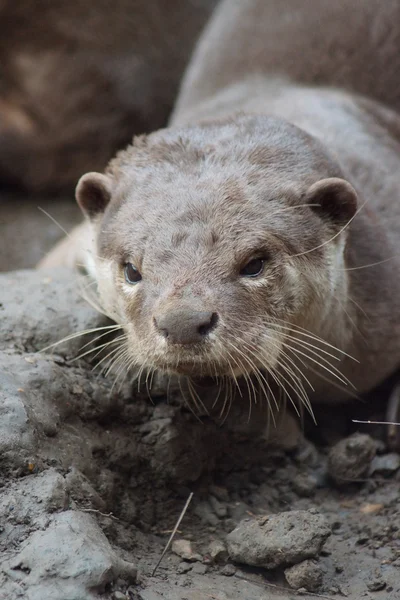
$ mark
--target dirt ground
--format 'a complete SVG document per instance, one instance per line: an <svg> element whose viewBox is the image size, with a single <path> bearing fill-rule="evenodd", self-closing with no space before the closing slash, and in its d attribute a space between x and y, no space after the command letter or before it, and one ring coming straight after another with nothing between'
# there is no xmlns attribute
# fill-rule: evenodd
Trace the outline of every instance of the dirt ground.
<svg viewBox="0 0 400 600"><path fill-rule="evenodd" d="M103 332L73 339L44 353L43 348L75 332L110 324L81 298L74 274L65 270L42 274L28 269L56 239L60 231L36 206L48 211L68 230L78 218L78 212L68 199L59 203L1 196L0 201L0 269L0 305L0 600L282 600L330 598L399 600L400 596L400 456L387 448L383 429L374 425L356 426L351 419L383 417L385 392L376 393L369 403L357 402L345 408L317 408L317 426L305 419L303 436L290 415L280 417L277 431L263 416L262 406L249 417L246 399L238 397L227 420L219 418L219 409L196 418L173 383L168 390L161 379L147 393L122 372L104 375L92 354L75 361L83 345ZM154 569L190 493L194 495L171 546L154 575ZM106 336L85 347L82 352L111 339Z"/></svg>

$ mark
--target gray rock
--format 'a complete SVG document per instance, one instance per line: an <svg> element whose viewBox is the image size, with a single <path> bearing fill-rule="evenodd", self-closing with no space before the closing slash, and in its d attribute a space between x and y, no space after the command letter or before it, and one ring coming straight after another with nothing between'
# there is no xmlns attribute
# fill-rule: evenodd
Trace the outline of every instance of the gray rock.
<svg viewBox="0 0 400 600"><path fill-rule="evenodd" d="M213 511L219 518L223 518L227 516L227 509L226 505L221 502L215 497L211 495L209 497L209 502Z"/></svg>
<svg viewBox="0 0 400 600"><path fill-rule="evenodd" d="M208 551L209 555L213 562L224 562L227 560L228 556L227 548L223 542L219 540L213 540L209 545L209 549Z"/></svg>
<svg viewBox="0 0 400 600"><path fill-rule="evenodd" d="M187 561L191 561L192 562L196 561L201 560L201 556L193 550L191 541L184 539L173 540L171 548L172 552Z"/></svg>
<svg viewBox="0 0 400 600"><path fill-rule="evenodd" d="M227 577L230 577L236 574L236 570L235 566L231 564L228 564L224 566L221 571L221 574Z"/></svg>
<svg viewBox="0 0 400 600"><path fill-rule="evenodd" d="M309 560L305 560L305 561L290 567L285 570L285 577L291 588L298 590L302 588L310 592L317 592L321 587L323 578L323 574L321 568L315 561Z"/></svg>
<svg viewBox="0 0 400 600"><path fill-rule="evenodd" d="M0 306L7 310L7 318L2 318L0 312L0 343L4 348L17 344L18 348L30 351L38 351L74 333L106 324L106 318L94 310L82 296L83 288L73 271L65 268L59 268L54 271L42 272L31 270L13 272L0 275ZM57 352L69 356L75 356L79 350L90 338L83 336L68 341L57 347Z"/></svg>
<svg viewBox="0 0 400 600"><path fill-rule="evenodd" d="M82 600L98 599L93 590L104 590L105 586L121 576L131 581L136 580L137 572L135 566L119 558L112 549L107 539L92 516L78 511L68 511L55 516L46 531L37 531L31 535L19 553L4 567L9 573L13 571L13 580L30 589L29 600L42 600L47 597L56 600Z"/></svg>
<svg viewBox="0 0 400 600"><path fill-rule="evenodd" d="M370 470L370 474L378 473L382 475L390 475L397 471L400 467L400 455L396 453L390 453L379 456L375 456L371 463Z"/></svg>
<svg viewBox="0 0 400 600"><path fill-rule="evenodd" d="M340 485L354 481L366 475L369 469L376 452L376 445L373 439L369 435L356 433L342 440L332 447L329 453L328 466L328 471L330 476L336 483Z"/></svg>
<svg viewBox="0 0 400 600"><path fill-rule="evenodd" d="M309 558L318 556L324 543L331 533L324 517L312 511L290 511L254 520L247 519L241 522L227 537L228 551L231 559L240 563L272 569L277 567L295 564Z"/></svg>
<svg viewBox="0 0 400 600"><path fill-rule="evenodd" d="M306 474L301 473L293 479L293 488L296 493L300 496L305 497L311 497L315 492L318 484L317 480L314 476Z"/></svg>

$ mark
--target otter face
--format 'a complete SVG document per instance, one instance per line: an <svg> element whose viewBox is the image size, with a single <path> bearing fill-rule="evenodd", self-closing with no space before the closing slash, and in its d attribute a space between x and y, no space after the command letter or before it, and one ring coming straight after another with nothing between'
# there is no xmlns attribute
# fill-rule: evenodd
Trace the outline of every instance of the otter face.
<svg viewBox="0 0 400 600"><path fill-rule="evenodd" d="M322 323L328 311L343 261L343 235L339 232L356 211L356 195L351 186L340 177L340 171L314 140L296 128L277 120L264 117L242 117L234 122L217 123L179 130L164 130L138 140L112 162L105 175L90 173L82 177L77 188L77 200L85 213L97 226L96 278L103 305L126 329L132 361L136 365L195 377L250 374L263 369L271 373L293 361L287 339L290 328L297 325L315 330L315 322Z"/></svg>

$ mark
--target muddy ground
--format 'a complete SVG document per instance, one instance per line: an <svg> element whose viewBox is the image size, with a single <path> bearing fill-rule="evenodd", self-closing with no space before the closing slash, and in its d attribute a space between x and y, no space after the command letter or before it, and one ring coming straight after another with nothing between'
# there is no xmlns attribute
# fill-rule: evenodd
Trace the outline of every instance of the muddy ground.
<svg viewBox="0 0 400 600"><path fill-rule="evenodd" d="M72 333L109 324L81 298L74 274L63 270L46 273L22 270L0 274L0 600L162 600L286 600L298 598L400 599L400 456L388 450L383 428L355 425L351 419L382 418L386 393L382 390L367 403L359 401L346 408L324 408L316 411L318 427L306 418L302 435L289 414L279 420L277 431L255 409L249 423L246 399L237 397L229 418L219 418L219 409L196 419L173 383L168 391L163 381L155 382L149 394L118 372L105 377L92 354L74 361L89 337L73 339L43 354L43 348ZM49 199L29 202L3 196L0 200L0 263L2 271L31 267L60 233L35 206L41 205L68 229L79 215L69 200L53 205ZM153 570L190 493L194 495L173 543L154 575ZM94 344L112 340L105 336Z"/></svg>

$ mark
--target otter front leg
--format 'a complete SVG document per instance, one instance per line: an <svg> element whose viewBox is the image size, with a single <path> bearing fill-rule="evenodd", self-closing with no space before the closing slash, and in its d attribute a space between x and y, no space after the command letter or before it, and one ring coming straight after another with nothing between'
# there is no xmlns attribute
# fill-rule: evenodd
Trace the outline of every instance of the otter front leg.
<svg viewBox="0 0 400 600"><path fill-rule="evenodd" d="M390 395L386 412L386 421L388 422L387 429L387 440L389 448L396 451L400 451L400 381L395 386Z"/></svg>
<svg viewBox="0 0 400 600"><path fill-rule="evenodd" d="M72 268L83 268L88 269L88 263L92 254L93 243L94 243L91 225L85 221L73 229L69 235L61 240L35 267L40 270L45 269L49 269L62 266Z"/></svg>

